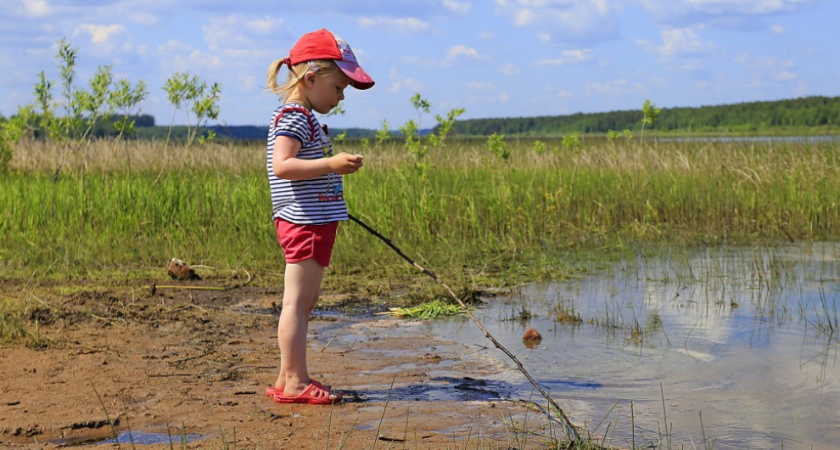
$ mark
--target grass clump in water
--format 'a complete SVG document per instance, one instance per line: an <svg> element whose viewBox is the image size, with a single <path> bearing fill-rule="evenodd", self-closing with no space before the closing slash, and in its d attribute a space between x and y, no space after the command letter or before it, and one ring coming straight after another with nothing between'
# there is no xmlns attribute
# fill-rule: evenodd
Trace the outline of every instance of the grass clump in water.
<svg viewBox="0 0 840 450"><path fill-rule="evenodd" d="M461 306L437 299L411 307L395 307L389 308L389 311L383 312L378 314L384 315L388 315L401 318L411 318L425 320L432 319L443 316L451 316L461 314L464 312Z"/></svg>

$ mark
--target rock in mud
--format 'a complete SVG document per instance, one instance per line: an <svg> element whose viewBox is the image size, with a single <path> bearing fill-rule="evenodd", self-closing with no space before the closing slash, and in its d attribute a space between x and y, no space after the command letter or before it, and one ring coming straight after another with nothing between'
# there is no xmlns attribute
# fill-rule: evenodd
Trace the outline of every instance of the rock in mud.
<svg viewBox="0 0 840 450"><path fill-rule="evenodd" d="M542 338L539 332L538 332L533 328L529 328L524 334L522 338L523 341L528 342L532 342L536 341L537 342L541 341Z"/></svg>
<svg viewBox="0 0 840 450"><path fill-rule="evenodd" d="M168 268L168 274L172 279L187 280L201 280L200 276L196 274L194 270L182 260L177 258L172 258Z"/></svg>

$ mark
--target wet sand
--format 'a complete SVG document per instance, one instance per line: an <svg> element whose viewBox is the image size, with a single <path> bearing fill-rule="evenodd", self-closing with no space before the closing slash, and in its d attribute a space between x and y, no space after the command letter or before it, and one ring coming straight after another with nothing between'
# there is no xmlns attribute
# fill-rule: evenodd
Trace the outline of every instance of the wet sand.
<svg viewBox="0 0 840 450"><path fill-rule="evenodd" d="M308 351L311 376L344 392L345 401L336 406L281 405L264 395L276 378L279 360L275 334L280 294L278 289L244 288L224 292L168 290L141 295L102 290L43 300L53 307L37 309L41 333L51 341L45 351L11 345L0 348L0 447L27 449L56 448L101 442L125 431L159 438L159 444L134 444L139 448L175 448L342 448L346 449L381 448L448 448L480 445L484 448L538 448L545 437L561 431L559 425L549 423L535 406L512 398L510 385L502 380L517 376L498 359L501 355L488 349L406 331L410 321L374 317L368 313L352 313L353 299L325 298L310 324ZM201 437L184 446L179 439L185 435ZM7 293L21 287L5 283L0 287ZM117 444L105 444L95 448L118 448Z"/></svg>

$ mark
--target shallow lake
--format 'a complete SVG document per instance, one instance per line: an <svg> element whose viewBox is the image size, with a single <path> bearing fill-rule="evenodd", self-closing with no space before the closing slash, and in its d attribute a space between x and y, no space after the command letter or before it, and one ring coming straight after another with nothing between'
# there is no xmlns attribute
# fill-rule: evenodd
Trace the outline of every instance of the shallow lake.
<svg viewBox="0 0 840 450"><path fill-rule="evenodd" d="M677 448L802 449L824 449L840 447L840 390L838 308L840 289L840 244L822 243L765 249L721 248L675 253L617 263L596 274L568 281L527 285L510 296L492 298L474 313L491 334L518 357L532 376L549 392L574 423L617 445L642 447L645 442L663 442ZM402 331L462 342L496 355L510 368L503 380L512 384L514 397L546 404L505 355L494 348L466 316L433 321ZM525 346L520 337L531 326L541 333L542 341L532 349Z"/></svg>

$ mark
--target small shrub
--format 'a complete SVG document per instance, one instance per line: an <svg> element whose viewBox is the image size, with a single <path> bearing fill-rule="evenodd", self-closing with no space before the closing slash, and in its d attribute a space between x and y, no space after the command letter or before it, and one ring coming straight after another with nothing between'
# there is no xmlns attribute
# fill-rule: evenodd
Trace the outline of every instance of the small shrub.
<svg viewBox="0 0 840 450"><path fill-rule="evenodd" d="M538 140L534 142L533 146L533 150L536 154L541 155L545 153L548 149L548 147L546 143Z"/></svg>
<svg viewBox="0 0 840 450"><path fill-rule="evenodd" d="M569 151L575 152L579 150L581 145L581 138L579 133L574 133L569 135L563 136L562 140L562 144L565 149Z"/></svg>
<svg viewBox="0 0 840 450"><path fill-rule="evenodd" d="M488 148L491 153L504 160L509 159L511 154L509 147L504 140L504 135L499 135L498 133L494 133L489 136L487 142Z"/></svg>

